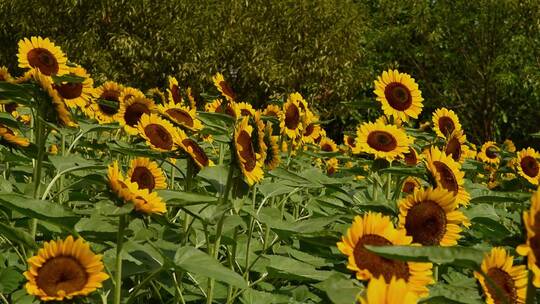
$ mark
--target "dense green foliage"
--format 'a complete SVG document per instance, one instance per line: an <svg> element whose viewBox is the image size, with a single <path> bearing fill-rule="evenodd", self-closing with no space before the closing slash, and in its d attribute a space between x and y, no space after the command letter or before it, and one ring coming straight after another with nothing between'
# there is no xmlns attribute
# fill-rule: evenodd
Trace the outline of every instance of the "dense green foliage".
<svg viewBox="0 0 540 304"><path fill-rule="evenodd" d="M538 59L540 55L540 4L535 0L427 1L387 1L381 0L359 1L179 1L175 0L147 1L4 0L0 4L0 63L15 69L13 57L18 39L32 35L52 37L73 59L87 68L100 81L111 79L143 88L165 85L167 75L175 75L183 85L189 84L201 92L211 87L209 75L222 70L243 99L257 105L292 91L299 91L317 106L325 120L334 119L331 124L336 136L362 119L374 118L380 114L372 91L373 79L385 69L396 68L413 75L419 82L427 105L423 115L427 119L435 107L446 106L458 111L473 142L511 137L521 146L530 139L527 135L539 131L536 122L540 120L540 72Z"/></svg>

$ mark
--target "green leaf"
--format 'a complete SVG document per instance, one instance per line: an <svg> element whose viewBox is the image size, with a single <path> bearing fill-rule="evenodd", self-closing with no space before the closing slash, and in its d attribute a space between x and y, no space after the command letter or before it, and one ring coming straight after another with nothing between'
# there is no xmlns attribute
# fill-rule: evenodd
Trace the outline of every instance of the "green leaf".
<svg viewBox="0 0 540 304"><path fill-rule="evenodd" d="M71 74L64 74L66 75L59 76L53 75L51 76L53 81L55 84L70 83L82 83L84 82L86 78L78 76Z"/></svg>
<svg viewBox="0 0 540 304"><path fill-rule="evenodd" d="M190 272L212 278L218 281L227 283L234 286L244 289L247 288L247 284L243 278L237 273L224 266L215 259L207 254L191 246L186 246L178 249L174 257L174 265L184 271Z"/></svg>
<svg viewBox="0 0 540 304"><path fill-rule="evenodd" d="M357 294L363 291L361 287L355 285L353 280L341 274L335 274L330 277L324 281L316 284L315 283L314 287L326 293L329 299L335 304L349 304L354 303Z"/></svg>
<svg viewBox="0 0 540 304"><path fill-rule="evenodd" d="M226 184L228 175L229 165L223 165L210 166L202 168L198 174L198 176L204 179L210 183L218 193L222 193L224 191Z"/></svg>
<svg viewBox="0 0 540 304"><path fill-rule="evenodd" d="M389 173L394 175L407 176L411 176L422 177L425 175L425 171L423 168L419 167L404 167L392 166L394 167L389 167L378 171L379 174L387 174Z"/></svg>
<svg viewBox="0 0 540 304"><path fill-rule="evenodd" d="M198 193L185 192L181 191L167 190L158 190L157 192L161 198L165 201L167 205L172 206L184 206L204 204L212 204L217 202L217 197Z"/></svg>
<svg viewBox="0 0 540 304"><path fill-rule="evenodd" d="M9 294L16 290L25 278L22 274L13 267L6 268L0 269L0 292Z"/></svg>
<svg viewBox="0 0 540 304"><path fill-rule="evenodd" d="M481 264L483 257L483 252L472 248L456 246L452 247L426 246L376 246L366 245L365 247L370 251L387 258L392 259L408 261L425 262L432 262L438 264L454 264L472 266L478 266Z"/></svg>
<svg viewBox="0 0 540 304"><path fill-rule="evenodd" d="M28 248L36 249L37 246L30 234L21 228L13 227L2 222L0 222L0 234L8 239L13 242L21 244Z"/></svg>
<svg viewBox="0 0 540 304"><path fill-rule="evenodd" d="M321 270L317 270L314 266L288 257L276 255L262 255L269 260L267 267L269 277L274 278L287 279L303 281L322 281L326 280L336 272Z"/></svg>

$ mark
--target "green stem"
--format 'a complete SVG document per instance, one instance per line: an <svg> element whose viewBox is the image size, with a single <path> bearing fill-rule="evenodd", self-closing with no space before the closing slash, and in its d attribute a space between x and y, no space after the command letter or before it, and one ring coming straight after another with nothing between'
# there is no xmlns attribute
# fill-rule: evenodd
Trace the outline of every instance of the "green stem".
<svg viewBox="0 0 540 304"><path fill-rule="evenodd" d="M246 248L246 260L245 267L246 271L244 274L246 281L250 282L249 281L249 272L247 271L250 261L249 256L250 258L250 253L252 237L255 221L254 217L251 217L249 226L248 231L247 243ZM253 209L255 210L257 187L255 186L252 191L252 199Z"/></svg>
<svg viewBox="0 0 540 304"><path fill-rule="evenodd" d="M35 122L34 129L34 136L35 144L37 148L37 155L33 172L33 181L34 183L33 196L34 200L39 198L41 179L46 137L47 137L47 130L40 118L36 115L34 118ZM35 240L37 229L38 219L33 218L30 223L30 233L33 239ZM28 254L33 256L33 250L29 250Z"/></svg>
<svg viewBox="0 0 540 304"><path fill-rule="evenodd" d="M144 278L142 282L138 284L132 292L131 292L129 297L127 301L127 304L130 304L135 300L140 289L150 282L153 278L163 271L165 269L162 267L160 267L149 275Z"/></svg>
<svg viewBox="0 0 540 304"><path fill-rule="evenodd" d="M391 173L388 173L387 178L386 191L386 195L387 199L391 199L391 185L392 177Z"/></svg>
<svg viewBox="0 0 540 304"><path fill-rule="evenodd" d="M119 216L119 225L118 229L117 240L115 274L115 281L114 300L113 304L121 304L121 294L122 288L121 290L122 280L122 256L123 244L124 232L126 224L126 215Z"/></svg>

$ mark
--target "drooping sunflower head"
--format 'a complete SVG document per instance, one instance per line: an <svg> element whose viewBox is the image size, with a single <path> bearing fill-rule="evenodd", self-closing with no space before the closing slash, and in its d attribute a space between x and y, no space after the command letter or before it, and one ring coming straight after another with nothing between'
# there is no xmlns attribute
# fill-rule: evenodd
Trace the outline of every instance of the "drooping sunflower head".
<svg viewBox="0 0 540 304"><path fill-rule="evenodd" d="M461 165L436 147L431 147L426 153L425 162L429 172L433 178L437 187L440 187L448 191L453 193L456 197L457 204L467 206L470 200L470 196L464 187L464 174L461 170Z"/></svg>
<svg viewBox="0 0 540 304"><path fill-rule="evenodd" d="M167 91L169 98L169 100L173 102L175 104L182 104L183 100L181 95L181 91L179 87L177 79L175 77L169 76L168 79L168 86Z"/></svg>
<svg viewBox="0 0 540 304"><path fill-rule="evenodd" d="M107 177L110 190L115 193L117 197L125 201L129 200L133 194L130 191L128 185L132 182L125 179L117 161L112 162L108 167Z"/></svg>
<svg viewBox="0 0 540 304"><path fill-rule="evenodd" d="M73 299L75 297L88 295L98 288L102 287L102 282L110 277L103 271L104 267L101 255L94 254L87 243L81 238L74 240L73 236L69 236L64 240L45 242L42 248L38 251L36 255L28 259L28 270L23 274L28 281L25 286L28 293L40 298L43 301L61 301Z"/></svg>
<svg viewBox="0 0 540 304"><path fill-rule="evenodd" d="M344 135L343 142L351 151L354 151L356 148L357 147L356 142L356 138L353 136L348 135Z"/></svg>
<svg viewBox="0 0 540 304"><path fill-rule="evenodd" d="M402 192L406 193L411 194L417 189L421 188L421 183L419 179L415 177L409 176L404 181L402 187Z"/></svg>
<svg viewBox="0 0 540 304"><path fill-rule="evenodd" d="M228 101L233 102L235 101L236 95L230 86L225 80L223 75L222 74L218 72L213 77L213 82L215 86L219 91Z"/></svg>
<svg viewBox="0 0 540 304"><path fill-rule="evenodd" d="M53 84L51 78L41 73L39 69L34 69L31 73L31 77L35 80L42 89L45 92L50 96L51 106L47 108L49 111L46 119L51 122L58 123L65 126L74 127L77 125L71 114L57 91L53 88Z"/></svg>
<svg viewBox="0 0 540 304"><path fill-rule="evenodd" d="M339 167L339 162L337 158L330 158L330 159L326 161L326 171L328 175L332 175L336 173L338 171Z"/></svg>
<svg viewBox="0 0 540 304"><path fill-rule="evenodd" d="M30 39L26 38L19 41L18 46L18 66L21 68L38 69L43 74L47 76L56 75L62 75L68 73L67 59L63 51L47 38L44 39L40 37L31 37Z"/></svg>
<svg viewBox="0 0 540 304"><path fill-rule="evenodd" d="M7 126L0 124L0 138L5 142L11 146L23 147L27 147L31 144L30 143L29 139L19 135L18 131L15 130Z"/></svg>
<svg viewBox="0 0 540 304"><path fill-rule="evenodd" d="M264 173L262 169L262 162L259 161L260 158L254 150L252 142L252 136L258 136L257 134L253 134L253 127L248 124L249 118L245 116L237 125L235 129L234 140L235 140L234 144L236 153L236 157L242 172L248 184L252 185L262 180L264 176Z"/></svg>
<svg viewBox="0 0 540 304"><path fill-rule="evenodd" d="M162 214L166 212L166 204L159 195L155 192L151 192L147 189L139 189L137 183L129 183L128 186L129 190L132 194L130 198L130 202L134 204L134 209L137 211L142 212L146 214Z"/></svg>
<svg viewBox="0 0 540 304"><path fill-rule="evenodd" d="M273 136L272 133L273 130L271 122L267 122L265 129L264 136L264 143L266 147L267 151L266 151L264 160L264 164L267 170L270 171L274 169L279 165L280 161L280 153L278 141L279 136Z"/></svg>
<svg viewBox="0 0 540 304"><path fill-rule="evenodd" d="M143 114L140 119L137 128L140 136L144 138L152 149L163 152L171 151L176 149L176 143L179 137L178 130L168 121L160 117L154 113L149 114Z"/></svg>
<svg viewBox="0 0 540 304"><path fill-rule="evenodd" d="M384 72L375 82L375 88L374 92L377 96L377 100L382 103L382 108L385 114L406 121L410 118L416 119L421 112L423 107L423 98L416 82L411 76L405 73L400 73L396 70L389 70Z"/></svg>
<svg viewBox="0 0 540 304"><path fill-rule="evenodd" d="M197 131L202 130L203 126L201 122L197 117L196 109L192 108L190 109L181 105L170 102L167 104L158 106L159 112L164 116L168 118L172 121L177 125L185 129L193 131Z"/></svg>
<svg viewBox="0 0 540 304"><path fill-rule="evenodd" d="M516 250L521 256L527 256L528 268L534 273L533 285L538 288L540 288L540 188L531 196L531 205L529 210L523 212L523 222L527 232L526 243L518 246Z"/></svg>
<svg viewBox="0 0 540 304"><path fill-rule="evenodd" d="M254 116L256 111L255 110L251 104L244 102L240 102L238 103L237 103L239 111L241 116Z"/></svg>
<svg viewBox="0 0 540 304"><path fill-rule="evenodd" d="M303 133L302 117L303 113L300 107L300 101L301 97L298 93L294 93L289 95L287 102L283 106L283 114L280 126L282 133L287 135L291 139L295 139Z"/></svg>
<svg viewBox="0 0 540 304"><path fill-rule="evenodd" d="M432 119L435 131L438 136L445 138L451 134L456 130L461 130L462 128L458 117L453 110L449 110L445 108L441 108L434 111Z"/></svg>
<svg viewBox="0 0 540 304"><path fill-rule="evenodd" d="M499 164L500 160L500 149L495 142L491 141L488 141L482 145L481 149L477 156L479 160L488 164L492 164L495 165Z"/></svg>
<svg viewBox="0 0 540 304"><path fill-rule="evenodd" d="M9 72L8 68L4 66L0 66L0 82L10 82L15 81Z"/></svg>
<svg viewBox="0 0 540 304"><path fill-rule="evenodd" d="M328 152L334 152L338 151L337 145L336 144L331 138L325 137L323 138L322 138L319 144L321 151Z"/></svg>
<svg viewBox="0 0 540 304"><path fill-rule="evenodd" d="M507 151L512 153L516 152L516 147L514 143L511 139L506 139L503 143L504 146Z"/></svg>
<svg viewBox="0 0 540 304"><path fill-rule="evenodd" d="M240 111L236 103L230 101L224 102L220 99L215 99L212 103L208 104L204 107L206 112L210 112L221 113L226 114L236 119L238 119L241 115L240 116Z"/></svg>
<svg viewBox="0 0 540 304"><path fill-rule="evenodd" d="M474 275L481 284L486 300L487 304L512 303L525 304L528 271L524 265L513 265L513 256L507 253L505 249L501 247L495 247L488 253L484 257L481 267L483 274L475 271ZM490 282L487 281L484 275L488 277Z"/></svg>
<svg viewBox="0 0 540 304"><path fill-rule="evenodd" d="M120 104L127 102L130 98L136 97L141 99L146 97L144 93L140 90L136 88L132 87L123 87L123 88L119 97Z"/></svg>
<svg viewBox="0 0 540 304"><path fill-rule="evenodd" d="M466 157L468 147L465 144L466 140L466 136L464 135L462 130L456 128L447 138L445 149L445 153L451 156L453 160L458 161L456 162L463 163L465 160L465 155Z"/></svg>
<svg viewBox="0 0 540 304"><path fill-rule="evenodd" d="M213 166L215 164L209 158L203 148L195 141L191 139L186 135L184 131L178 130L179 135L177 145L183 149L195 163L199 168L201 168L209 166Z"/></svg>
<svg viewBox="0 0 540 304"><path fill-rule="evenodd" d="M457 244L457 240L461 237L460 233L462 230L460 226L468 222L465 216L461 211L457 210L457 205L454 194L441 188L429 189L416 188L414 192L399 202L399 228L406 230L408 236L412 237L414 243L418 243L426 246L453 246Z"/></svg>
<svg viewBox="0 0 540 304"><path fill-rule="evenodd" d="M155 111L156 107L152 99L147 98L143 95L138 95L130 97L125 101L120 103L120 107L118 112L116 115L117 119L124 128L127 133L131 135L138 135L137 125L141 119L142 115L151 113Z"/></svg>
<svg viewBox="0 0 540 304"><path fill-rule="evenodd" d="M197 107L197 102L195 98L194 90L190 87L189 86L186 90L186 94L189 101L190 106L192 109L196 109Z"/></svg>
<svg viewBox="0 0 540 304"><path fill-rule="evenodd" d="M388 282L382 277L377 278L372 278L369 283L365 291L357 297L356 304L417 304L419 298L417 294L413 292L405 280L394 277Z"/></svg>
<svg viewBox="0 0 540 304"><path fill-rule="evenodd" d="M250 117L249 122L251 126L252 126L254 130L254 134L252 134L252 143L255 153L259 156L258 161L263 162L266 158L267 148L266 144L264 140L265 132L265 124L261 118L262 112L259 110L255 112L253 116L248 116Z"/></svg>
<svg viewBox="0 0 540 304"><path fill-rule="evenodd" d="M347 232L337 244L338 249L344 254L348 256L348 263L347 268L356 272L356 277L360 280L368 280L374 278L383 277L387 283L394 277L398 279L403 279L411 288L414 292L420 296L428 294L427 285L433 283L432 272L431 273L432 264L428 263L424 263L406 262L384 258L373 253L367 250L364 245L380 246L401 245L407 245L411 244L412 238L406 235L404 230L399 230L395 229L389 217L376 213L369 212L361 216L356 216L352 225Z"/></svg>
<svg viewBox="0 0 540 304"><path fill-rule="evenodd" d="M132 160L130 166L127 176L132 183L137 183L139 189L147 189L151 191L155 189L164 189L167 187L165 174L155 161L151 161L149 158L139 157Z"/></svg>
<svg viewBox="0 0 540 304"><path fill-rule="evenodd" d="M538 160L540 157L540 153L529 147L529 148L521 150L518 154L517 159L517 163L518 173L527 180L534 185L538 185L540 181L540 164Z"/></svg>
<svg viewBox="0 0 540 304"><path fill-rule="evenodd" d="M319 117L315 115L310 111L307 111L303 117L302 124L304 128L302 135L302 143L306 144L307 143L314 143L316 137L317 139L320 135L321 127L319 123Z"/></svg>
<svg viewBox="0 0 540 304"><path fill-rule="evenodd" d="M403 154L404 156L404 162L409 166L415 166L420 162L421 158L421 157L413 146L409 146L409 151Z"/></svg>
<svg viewBox="0 0 540 304"><path fill-rule="evenodd" d="M79 66L69 67L67 74L83 78L85 79L81 82L65 82L58 84L53 84L53 88L57 91L59 95L67 106L71 108L80 107L78 108L84 109L96 95L96 92L93 86L94 84L93 80L90 76L85 69Z"/></svg>
<svg viewBox="0 0 540 304"><path fill-rule="evenodd" d="M163 104L167 103L167 99L165 95L159 88L155 87L150 89L146 92L146 95L153 100L157 104Z"/></svg>
<svg viewBox="0 0 540 304"><path fill-rule="evenodd" d="M412 143L412 140L407 135L404 130L400 129L394 125L387 125L380 123L363 123L357 130L357 141L358 151L364 152L375 156L375 158L382 158L391 161L399 157L403 157L403 154L409 151L409 147Z"/></svg>
<svg viewBox="0 0 540 304"><path fill-rule="evenodd" d="M96 88L96 95L98 99L94 105L93 110L95 113L95 118L102 124L114 122L114 116L118 113L120 106L120 97L123 90L123 86L111 81L109 81Z"/></svg>
<svg viewBox="0 0 540 304"><path fill-rule="evenodd" d="M263 112L264 117L265 116L274 117L280 120L283 114L283 113L280 107L276 105L272 104L267 105L267 106Z"/></svg>

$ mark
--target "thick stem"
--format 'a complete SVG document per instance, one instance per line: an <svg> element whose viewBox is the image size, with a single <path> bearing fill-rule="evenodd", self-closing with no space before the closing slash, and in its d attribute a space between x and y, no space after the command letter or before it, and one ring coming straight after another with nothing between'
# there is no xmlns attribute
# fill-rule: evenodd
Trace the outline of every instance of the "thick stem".
<svg viewBox="0 0 540 304"><path fill-rule="evenodd" d="M119 216L119 225L118 229L117 240L115 272L115 281L114 300L113 304L121 304L121 294L122 288L121 290L122 280L122 256L123 244L124 232L126 224L126 215Z"/></svg>
<svg viewBox="0 0 540 304"><path fill-rule="evenodd" d="M33 181L34 183L33 196L34 200L39 198L41 180L43 160L45 148L45 143L47 135L47 130L45 126L37 115L34 118L35 123L34 128L34 136L35 144L37 148L37 157L35 160L35 164L33 172ZM30 223L30 233L33 239L35 240L37 229L38 219L33 218ZM33 255L33 250L29 250L28 253L29 255Z"/></svg>

